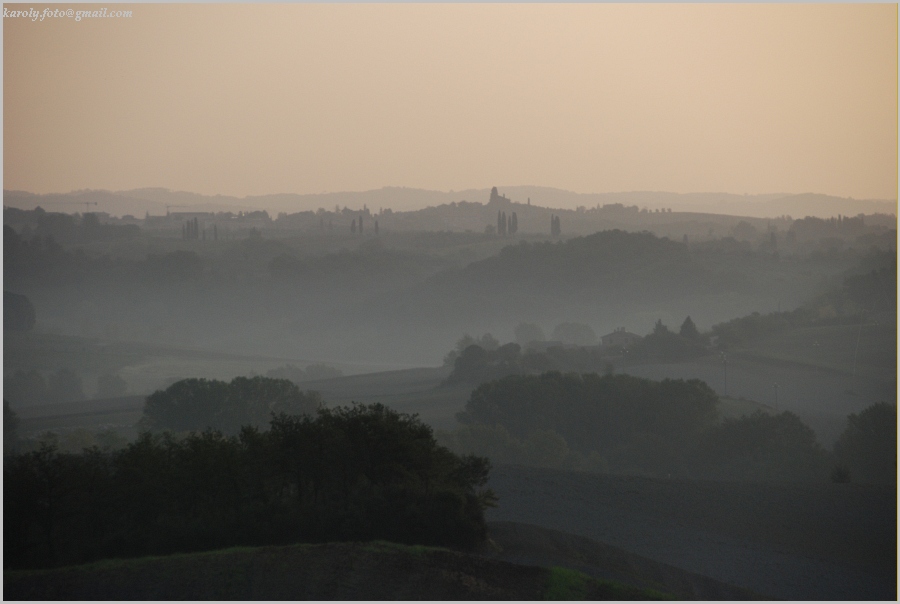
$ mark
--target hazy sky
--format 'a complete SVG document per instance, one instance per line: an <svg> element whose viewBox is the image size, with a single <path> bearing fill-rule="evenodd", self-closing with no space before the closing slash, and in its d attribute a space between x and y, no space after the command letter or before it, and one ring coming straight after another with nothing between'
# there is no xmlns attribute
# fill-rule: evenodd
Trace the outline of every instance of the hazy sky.
<svg viewBox="0 0 900 604"><path fill-rule="evenodd" d="M112 5L108 8L133 11L132 18L3 20L3 188L45 193L87 188L120 189L154 186L212 194L312 193L403 186L442 190L540 184L586 193L636 190L819 193L866 198L897 198L897 5L796 4L792 5L426 4ZM7 9L46 7L6 4Z"/></svg>

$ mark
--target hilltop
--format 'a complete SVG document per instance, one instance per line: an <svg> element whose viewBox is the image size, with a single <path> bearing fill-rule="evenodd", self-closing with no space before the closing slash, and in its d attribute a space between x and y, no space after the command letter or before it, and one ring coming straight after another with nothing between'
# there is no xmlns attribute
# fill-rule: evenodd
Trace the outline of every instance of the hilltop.
<svg viewBox="0 0 900 604"><path fill-rule="evenodd" d="M22 191L4 190L4 206L30 210L39 205L46 210L67 212L96 211L116 216L131 215L137 217L166 215L172 207L178 211L211 212L242 212L265 211L274 216L279 213L315 212L321 208L330 210L337 206L358 210L368 207L374 210L389 209L395 213L410 214L443 206L480 203L487 204L490 198L490 188L446 192L404 187L384 187L376 190L298 194L287 193L251 196L208 195L162 188L144 188L120 191L86 190L40 195ZM795 217L812 216L826 218L839 215L876 214L897 214L897 200L868 199L860 200L814 193L793 194L783 193L747 195L719 192L678 193L651 191L592 193L577 193L557 188L521 185L497 187L514 204L575 214L579 208L587 209L621 205L653 213L668 210L670 214L705 215L726 215L763 219L787 215Z"/></svg>

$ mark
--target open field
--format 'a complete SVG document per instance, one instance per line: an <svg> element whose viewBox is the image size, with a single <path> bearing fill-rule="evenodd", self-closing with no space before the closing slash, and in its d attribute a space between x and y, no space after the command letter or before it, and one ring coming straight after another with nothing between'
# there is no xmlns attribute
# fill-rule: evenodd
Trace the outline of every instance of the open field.
<svg viewBox="0 0 900 604"><path fill-rule="evenodd" d="M472 390L471 386L440 387L440 383L449 373L449 369L442 368L424 368L353 375L300 383L301 390L319 390L328 406L347 405L353 402L366 403L380 402L402 413L418 414L423 421L438 429L453 429L456 425L455 414L462 410ZM19 430L21 436L34 435L48 430L61 431L77 429L99 430L111 428L123 435L134 436L134 425L141 417L145 395L136 395L114 399L92 400L19 408L14 408L22 421ZM211 357L206 362L208 368L217 363L217 358ZM230 374L218 379L230 379ZM198 363L205 363L201 357Z"/></svg>
<svg viewBox="0 0 900 604"><path fill-rule="evenodd" d="M79 429L85 429L93 432L110 429L127 438L134 438L137 434L135 425L141 417L145 396L138 395L102 400L90 400L15 409L21 421L18 430L20 437L34 436L47 431L59 433Z"/></svg>
<svg viewBox="0 0 900 604"><path fill-rule="evenodd" d="M575 600L643 600L664 597L661 593L596 579L568 569L525 566L444 549L376 542L360 543L301 544L277 547L236 548L200 553L122 560L109 560L77 567L34 571L5 571L3 599L22 600L366 600L526 600L554 599Z"/></svg>
<svg viewBox="0 0 900 604"><path fill-rule="evenodd" d="M488 511L488 520L527 523L575 534L772 598L784 599L891 600L896 598L897 543L896 488L849 484L787 484L665 480L599 475L512 466L494 467L489 484L499 497L499 507Z"/></svg>
<svg viewBox="0 0 900 604"><path fill-rule="evenodd" d="M883 379L886 373L895 375L897 363L897 321L880 317L880 321L868 321L862 324L850 325L834 325L807 327L770 335L762 338L743 349L744 354L775 361L808 365L866 379Z"/></svg>
<svg viewBox="0 0 900 604"><path fill-rule="evenodd" d="M82 377L86 392L91 393L96 377L109 373L117 373L127 382L130 394L147 395L179 378L190 377L229 380L233 377L264 373L289 363L304 368L307 364L324 363L341 370L347 375L392 369L396 367L373 364L334 363L316 359L301 359L263 356L133 342L107 342L98 339L40 333L6 332L4 336L4 372L7 377L18 370L36 369L41 372L51 372L66 367Z"/></svg>

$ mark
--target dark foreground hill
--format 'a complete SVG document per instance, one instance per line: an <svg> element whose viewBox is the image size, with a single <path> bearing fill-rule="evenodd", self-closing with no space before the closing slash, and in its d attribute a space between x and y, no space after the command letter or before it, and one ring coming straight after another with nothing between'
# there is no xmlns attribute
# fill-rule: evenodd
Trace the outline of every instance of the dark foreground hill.
<svg viewBox="0 0 900 604"><path fill-rule="evenodd" d="M665 598L663 593L595 579L570 569L525 566L444 549L394 545L383 541L363 544L342 543L230 549L201 553L123 560L110 560L82 566L40 571L12 571L4 573L4 600L421 600L538 600L542 599L587 600L641 600Z"/></svg>
<svg viewBox="0 0 900 604"><path fill-rule="evenodd" d="M794 600L895 600L897 593L897 496L895 487L864 484L745 482L652 479L500 465L493 469L488 486L499 496L500 505L486 513L492 527L499 521L536 524L606 544L772 598ZM559 559L553 562L589 571ZM547 564L538 558L527 563ZM728 597L709 596L714 600Z"/></svg>

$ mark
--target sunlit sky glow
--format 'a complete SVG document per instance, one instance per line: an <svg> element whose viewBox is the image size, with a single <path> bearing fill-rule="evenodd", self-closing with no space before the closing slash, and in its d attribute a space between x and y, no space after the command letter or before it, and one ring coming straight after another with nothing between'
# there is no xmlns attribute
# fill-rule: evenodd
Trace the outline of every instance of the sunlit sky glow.
<svg viewBox="0 0 900 604"><path fill-rule="evenodd" d="M152 186L210 194L312 193L403 186L447 191L503 185L541 185L588 193L634 190L817 193L864 198L897 198L897 5L794 4L790 5L432 4L116 5L114 9L134 11L128 19L3 19L4 188L43 193L89 188L118 190ZM44 5L5 5L9 8L44 9Z"/></svg>

